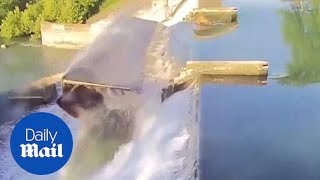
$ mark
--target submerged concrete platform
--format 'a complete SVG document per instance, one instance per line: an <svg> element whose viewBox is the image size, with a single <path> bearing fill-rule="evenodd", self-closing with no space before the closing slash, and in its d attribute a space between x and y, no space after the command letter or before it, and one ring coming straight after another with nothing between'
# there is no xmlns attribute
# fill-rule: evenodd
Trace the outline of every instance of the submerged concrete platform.
<svg viewBox="0 0 320 180"><path fill-rule="evenodd" d="M51 76L46 77L30 83L29 85L25 85L17 89L14 89L6 93L5 95L10 102L15 103L20 103L22 102L34 104L40 104L38 105L51 103L57 98L58 94L56 84L62 81L63 73L59 73Z"/></svg>
<svg viewBox="0 0 320 180"><path fill-rule="evenodd" d="M259 86L263 86L267 85L267 76L236 76L228 75L230 76L220 75L201 75L199 79L200 86L201 85L208 84L212 84L231 85L246 85Z"/></svg>
<svg viewBox="0 0 320 180"><path fill-rule="evenodd" d="M64 73L59 73L57 74L56 74L46 77L43 78L38 80L31 83L31 87L34 87L39 88L49 86L53 84L55 84L61 81L64 75Z"/></svg>
<svg viewBox="0 0 320 180"><path fill-rule="evenodd" d="M57 97L58 96L56 84L53 84L42 87L29 87L24 89L14 90L8 92L7 95L8 100L12 102L21 102L25 101L29 103L44 104L52 103Z"/></svg>
<svg viewBox="0 0 320 180"><path fill-rule="evenodd" d="M233 75L260 76L264 76L268 75L268 63L265 61L187 61L186 65L186 69L187 71L191 71L193 73L205 74L218 75Z"/></svg>
<svg viewBox="0 0 320 180"><path fill-rule="evenodd" d="M234 31L239 27L239 24L236 22L231 22L233 23L219 24L209 26L203 25L197 25L195 26L193 31L194 33L194 37L199 40L210 39L218 37Z"/></svg>
<svg viewBox="0 0 320 180"><path fill-rule="evenodd" d="M202 8L194 9L185 20L188 22L190 22L201 25L214 25L218 23L229 23L236 22L237 20L237 8L235 7L209 7L205 8Z"/></svg>
<svg viewBox="0 0 320 180"><path fill-rule="evenodd" d="M265 85L267 80L268 70L269 67L268 62L264 61L187 61L186 65L181 71L179 77L174 78L174 83L179 84L186 83L190 83L196 79L200 79L200 84L206 83L239 84L246 84L261 85ZM67 86L76 87L81 85L96 89L104 89L104 88L127 91L132 91L132 88L124 86L118 86L111 84L103 84L95 82L84 81L76 80L71 80L65 77L62 80L62 86L63 88Z"/></svg>

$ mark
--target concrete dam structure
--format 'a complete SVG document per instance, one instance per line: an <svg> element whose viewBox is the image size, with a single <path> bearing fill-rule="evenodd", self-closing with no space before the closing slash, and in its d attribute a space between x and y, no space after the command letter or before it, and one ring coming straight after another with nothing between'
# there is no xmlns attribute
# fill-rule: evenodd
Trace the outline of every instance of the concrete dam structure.
<svg viewBox="0 0 320 180"><path fill-rule="evenodd" d="M220 11L227 11L226 17L234 16L235 12L226 8L221 10L222 1L218 0L217 1L201 0L171 0L167 1L161 0L154 0L150 3L148 8L144 8L134 13L130 12L130 14L124 12L115 13L105 18L91 24L63 24L47 22L43 22L41 25L41 30L42 44L46 46L61 48L66 48L77 49L84 48L91 44L95 39L105 28L112 23L116 16L122 14L126 16L132 16L148 20L159 22L163 22L165 25L170 26L183 21L190 21L197 22L199 11L205 11L210 14L211 11L211 16L215 13ZM210 9L206 9L207 7L211 7ZM192 11L195 10L195 13ZM191 15L194 14L195 16Z"/></svg>
<svg viewBox="0 0 320 180"><path fill-rule="evenodd" d="M181 65L177 66L169 63L170 69L167 67L160 67L167 72L159 72L157 77L151 67L158 69L157 64L160 60L168 57L162 57L166 50L164 47L159 48L159 43L164 45L168 43L168 33L166 27L161 25L154 21L146 20L154 15L144 11L144 15L143 19L137 18L124 18L120 19L119 23L115 22L107 26L99 26L109 29L110 33L113 32L112 27L120 27L125 28L126 24L132 23L130 33L142 34L146 36L143 32L148 31L150 39L143 38L147 42L138 49L133 45L134 41L140 41L138 36L134 39L124 41L111 39L107 41L97 39L95 43L87 51L96 53L90 55L91 59L84 58L77 60L66 73L62 73L39 80L31 85L31 91L29 90L24 93L11 93L8 98L12 100L33 99L43 99L46 101L55 97L56 92L43 90L41 94L38 93L34 94L32 89L45 88L62 81L62 88L69 87L87 86L92 88L99 89L109 88L127 91L137 90L141 84L138 80L144 78L138 76L143 71L148 74L150 70L150 78L161 79L166 81L173 80L173 87L183 87L185 83L193 82L200 75L220 75L241 76L245 75L262 76L266 76L268 72L268 63L260 61L240 61L236 62L228 61L222 61L218 62L214 61L187 61L185 65ZM221 5L215 1L205 2L207 1L199 1L196 9L183 8L185 1L182 1L180 7L178 3L170 6L176 12L171 14L171 19L174 19L181 9L184 14L188 14L184 19L179 14L175 20L187 21L196 25L202 29L195 29L197 36L211 38L233 29L236 28L237 16L237 9L233 7L215 7ZM102 29L97 28L97 24L69 25L63 25L45 22L42 27L47 28L51 32L44 30L49 34L56 33L72 39L77 39L78 43L66 43L60 42L55 45L63 47L67 45L68 47L77 48L84 46L94 40L94 36L98 35ZM95 46L107 45L114 46L113 41L117 41L120 46L116 49L134 48L132 50L133 54L121 57L112 63L102 58L106 53L103 49L101 52L94 50ZM114 83L114 70L124 66L121 59L125 60L134 57L135 65L141 69L131 68L125 72L132 75L123 77L122 72L116 76L118 80ZM163 6L162 1L154 1L151 11L159 10L159 7L166 7L161 10L168 10L168 6ZM163 96L162 101L178 90L170 90L170 85ZM117 57L118 51L111 51L107 53L109 57ZM226 23L225 29L216 27L215 23ZM52 41L45 38L50 37L43 34L43 42ZM102 71L109 72L113 76L107 75L101 76ZM86 33L90 35L91 39L85 36ZM172 20L161 20L165 23ZM122 47L125 43L129 47ZM95 67L93 71L90 71L91 67ZM195 1L190 1L193 6ZM137 16L141 18L141 12ZM90 28L96 27L95 31ZM222 29L217 32L216 29ZM60 38L54 38L55 41ZM132 34L131 37L136 37ZM123 83L130 82L131 84ZM191 10L189 13L185 12ZM120 33L118 37L122 36ZM132 80L128 79L129 76Z"/></svg>
<svg viewBox="0 0 320 180"><path fill-rule="evenodd" d="M82 126L78 129L79 135L73 157L65 168L52 176L62 179L137 179L175 179L199 179L199 151L200 87L206 82L221 84L236 83L243 83L258 86L265 84L268 71L268 63L261 61L244 61L234 62L230 61L216 62L201 61L186 59L184 63L177 63L174 58L169 52L170 28L181 21L194 23L199 37L215 37L236 29L237 9L233 7L203 8L199 9L203 4L196 0L184 1L174 1L170 4L154 3L152 9L142 10L133 16L127 17L120 16L113 22L107 22L101 26L89 25L64 25L44 23L42 27L44 32L42 39L44 45L59 47L78 48L87 47L75 59L65 73L33 83L34 87L38 86L42 87L52 83L62 84L59 88L59 98L52 104L36 111L53 111L72 120L77 119ZM227 25L216 32L216 24L223 23ZM161 15L155 15L161 7L167 7L162 9ZM15 94L17 99L22 99L23 94ZM145 161L149 162L149 167L145 166ZM30 176L22 178L34 179ZM165 150L159 152L160 147ZM223 19L219 12L223 13ZM46 96L44 92L42 100ZM40 98L37 93L35 97ZM110 155L110 151L115 154Z"/></svg>

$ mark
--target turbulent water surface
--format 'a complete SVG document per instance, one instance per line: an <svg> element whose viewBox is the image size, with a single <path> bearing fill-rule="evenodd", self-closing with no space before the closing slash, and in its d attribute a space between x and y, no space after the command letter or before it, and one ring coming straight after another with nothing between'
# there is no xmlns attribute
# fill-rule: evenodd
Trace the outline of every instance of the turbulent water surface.
<svg viewBox="0 0 320 180"><path fill-rule="evenodd" d="M162 88L166 88L175 71L175 67L171 53L167 52L170 36L169 29L153 22L143 21L141 26L146 25L152 28L154 32L149 33L149 40L145 39L146 33L140 34L140 38L135 34L130 34L130 30L121 28L121 23L129 24L138 20L125 18L121 19L107 30L93 46L77 55L75 61L67 71L67 77L80 73L92 72L101 76L89 76L95 81L104 80L123 83L135 83L138 75L145 73L145 78L139 91L120 96L114 96L107 92L105 95L104 106L96 111L83 114L77 121L65 113L55 104L35 110L54 113L64 119L72 129L76 144L71 158L67 165L60 171L45 177L49 179L158 179L197 178L198 141L197 118L198 91L193 89L198 87L194 85L173 95L162 104L161 99ZM3 142L1 150L3 155L0 159L4 162L0 167L1 171L0 176L4 179L41 179L42 177L27 174L16 165L8 150L9 135L16 121L2 123L1 128L3 129L1 137ZM83 63L109 63L117 59L113 68L108 65L110 72L99 68L93 69L87 68L95 66L82 65ZM121 53L113 53L111 48L115 47L116 43L112 41L116 36L118 45L115 51L129 51L125 54ZM147 66L143 67L144 62L138 63L145 55L147 53ZM108 41L113 42L112 46L108 46L106 51L104 46ZM130 77L126 78L127 73L118 72L134 72ZM175 43L175 52L182 49Z"/></svg>

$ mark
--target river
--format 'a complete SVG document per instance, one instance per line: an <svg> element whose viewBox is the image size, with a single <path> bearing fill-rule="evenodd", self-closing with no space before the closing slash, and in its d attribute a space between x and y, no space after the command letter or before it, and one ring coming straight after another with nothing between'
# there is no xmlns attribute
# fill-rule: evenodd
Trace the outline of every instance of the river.
<svg viewBox="0 0 320 180"><path fill-rule="evenodd" d="M2 92L23 86L28 85L29 81L34 81L53 74L62 72L66 69L73 59L73 57L77 50L59 49L54 48L39 46L34 43L34 46L30 45L26 39L20 38L12 41L7 49L0 49L0 92ZM0 45L2 41L0 38Z"/></svg>
<svg viewBox="0 0 320 180"><path fill-rule="evenodd" d="M199 150L199 179L204 180L218 179L257 180L271 179L292 180L320 180L320 173L318 169L320 165L320 113L318 109L320 105L320 75L319 46L317 36L316 18L301 18L301 14L290 11L290 5L286 2L275 0L266 1L240 0L224 0L225 5L238 7L239 26L235 31L213 39L200 40L194 37L191 24L181 24L174 27L173 38L173 49L178 60L183 61L191 59L196 60L264 60L269 62L269 76L267 85L259 86L240 84L221 85L217 84L206 84L201 88L200 99ZM178 94L163 106L163 110L158 112L164 121L150 125L155 126L154 132L161 135L150 134L154 141L149 141L148 136L137 143L129 143L116 154L116 160L97 176L101 178L110 176L109 170L115 170L120 161L126 170L115 173L124 178L141 177L150 177L161 164L171 162L166 158L172 158L168 144L182 126L181 121L166 121L172 116L177 119L188 118L176 113L185 110L184 106L189 102L186 91ZM68 59L74 53L64 50L56 50L48 48L15 47L0 51L0 59L5 58L20 62L26 58L31 62L35 61L39 64L26 69L23 73L35 73L32 68L41 69L45 72L51 67L44 64L39 60L48 58L52 62ZM16 167L8 152L3 152L0 147L0 153L5 154L4 159L8 167L0 170L0 177L7 178L24 177L24 173ZM72 128L73 133L77 134L77 123L70 117L64 113L55 105L50 105L45 111L54 112L65 119ZM128 162L123 162L129 149L136 156L129 158ZM155 111L163 105L150 106L147 110ZM115 150L111 150L105 155L112 159ZM176 179L171 176L162 176L162 179ZM168 146L159 146L158 141L164 142ZM172 130L167 134L160 128ZM142 167L144 171L140 173L136 170ZM152 179L160 179L162 174L158 175ZM308 29L309 34L305 34L304 28ZM9 145L5 143L1 144L2 148ZM54 179L55 175L47 176ZM35 179L34 175L28 178Z"/></svg>
<svg viewBox="0 0 320 180"><path fill-rule="evenodd" d="M269 179L296 180L306 179L311 180L320 179L320 173L318 169L320 162L319 152L320 148L320 113L318 109L320 105L319 53L318 36L314 33L319 31L315 17L319 17L319 11L316 16L306 15L305 19L301 14L290 11L287 3L278 1L262 2L227 0L226 4L239 7L239 21L240 27L233 33L214 40L205 42L198 46L200 59L260 59L268 61L270 69L269 81L266 86L232 85L206 85L202 88L201 95L200 154L200 179L271 180ZM289 75L289 78L276 80L272 78L279 75Z"/></svg>

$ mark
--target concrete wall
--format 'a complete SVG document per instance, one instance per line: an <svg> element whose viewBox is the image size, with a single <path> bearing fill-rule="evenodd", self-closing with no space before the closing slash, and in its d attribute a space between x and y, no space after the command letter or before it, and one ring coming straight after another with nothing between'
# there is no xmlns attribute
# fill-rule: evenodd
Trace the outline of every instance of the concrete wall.
<svg viewBox="0 0 320 180"><path fill-rule="evenodd" d="M104 19L92 24L60 24L56 23L44 22L41 24L42 44L46 46L56 47L61 48L81 48L85 47L90 44L111 21ZM162 20L166 19L166 17L160 17L167 14L167 12L158 11L161 10L165 11L174 9L179 6L178 4L186 0L170 0L168 5L172 6L171 8L164 5L163 3L168 3L167 1L161 0L154 0L153 4L152 9L157 11L158 13L153 15ZM197 2L197 7L220 6L222 4L221 0L191 0ZM188 12L191 10L186 7L182 7ZM152 16L153 21L157 19ZM191 4L192 8L196 5ZM182 20L183 18L178 19L178 21Z"/></svg>
<svg viewBox="0 0 320 180"><path fill-rule="evenodd" d="M199 8L212 7L221 7L223 5L222 0L199 0Z"/></svg>
<svg viewBox="0 0 320 180"><path fill-rule="evenodd" d="M44 22L41 24L42 44L46 46L56 47L61 48L81 48L85 47L92 42L95 38L106 26L107 22L101 21L93 24L60 24L56 23Z"/></svg>

